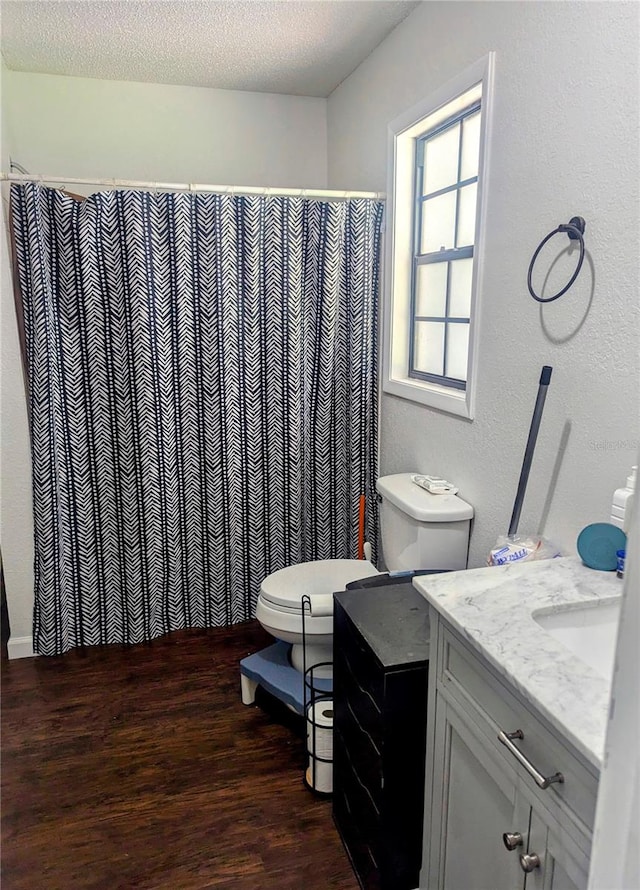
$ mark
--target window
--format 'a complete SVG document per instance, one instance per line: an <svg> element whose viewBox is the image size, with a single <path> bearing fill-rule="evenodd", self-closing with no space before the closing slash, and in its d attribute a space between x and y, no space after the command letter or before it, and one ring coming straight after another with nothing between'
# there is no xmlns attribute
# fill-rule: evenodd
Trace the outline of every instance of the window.
<svg viewBox="0 0 640 890"><path fill-rule="evenodd" d="M415 167L414 245L409 376L466 390L473 259L475 231L481 103L480 99L417 139Z"/></svg>
<svg viewBox="0 0 640 890"><path fill-rule="evenodd" d="M492 67L491 54L429 99L404 114L390 125L390 185L392 230L388 245L384 331L385 339L383 387L386 391L469 418L473 418L475 380L483 226L482 188L487 166L487 143Z"/></svg>

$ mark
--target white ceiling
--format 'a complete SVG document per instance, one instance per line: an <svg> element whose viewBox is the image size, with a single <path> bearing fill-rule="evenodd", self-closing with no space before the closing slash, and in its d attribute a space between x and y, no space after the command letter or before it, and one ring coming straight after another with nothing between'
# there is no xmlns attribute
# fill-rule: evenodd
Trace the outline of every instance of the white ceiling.
<svg viewBox="0 0 640 890"><path fill-rule="evenodd" d="M419 3L396 0L317 0L308 3L295 0L180 0L152 0L148 3L137 0L1 0L2 52L6 66L13 70L117 80L164 83L320 97L327 97Z"/></svg>

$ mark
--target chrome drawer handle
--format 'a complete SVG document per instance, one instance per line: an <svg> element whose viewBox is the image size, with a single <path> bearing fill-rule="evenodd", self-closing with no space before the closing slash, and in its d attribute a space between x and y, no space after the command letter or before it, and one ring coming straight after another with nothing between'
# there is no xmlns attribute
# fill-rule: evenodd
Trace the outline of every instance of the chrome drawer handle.
<svg viewBox="0 0 640 890"><path fill-rule="evenodd" d="M525 873L529 873L540 867L540 857L535 853L527 853L525 854L520 854L519 859L521 868Z"/></svg>
<svg viewBox="0 0 640 890"><path fill-rule="evenodd" d="M559 771L552 776L548 777L543 776L516 746L512 740L515 739L524 739L524 733L519 728L513 732L507 733L501 730L498 734L498 739L513 755L529 774L540 788L545 789L554 783L564 783L564 776Z"/></svg>
<svg viewBox="0 0 640 890"><path fill-rule="evenodd" d="M523 838L521 833L517 832L507 832L503 834L503 842L507 850L512 851L518 847L523 845Z"/></svg>

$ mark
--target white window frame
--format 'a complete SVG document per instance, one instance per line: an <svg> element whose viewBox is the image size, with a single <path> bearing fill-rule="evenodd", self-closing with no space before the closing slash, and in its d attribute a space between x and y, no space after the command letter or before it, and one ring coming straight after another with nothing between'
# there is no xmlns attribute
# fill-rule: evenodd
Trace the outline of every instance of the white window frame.
<svg viewBox="0 0 640 890"><path fill-rule="evenodd" d="M390 222L387 232L383 328L383 391L471 420L474 416L478 366L478 347L483 264L486 232L486 189L488 179L495 53L491 52L422 101L413 106L388 125L388 155L389 161L387 194ZM413 253L413 222L416 138L428 129L425 119L475 86L482 82L482 105L474 254L469 341L469 357L466 391L408 376L411 321L411 288Z"/></svg>

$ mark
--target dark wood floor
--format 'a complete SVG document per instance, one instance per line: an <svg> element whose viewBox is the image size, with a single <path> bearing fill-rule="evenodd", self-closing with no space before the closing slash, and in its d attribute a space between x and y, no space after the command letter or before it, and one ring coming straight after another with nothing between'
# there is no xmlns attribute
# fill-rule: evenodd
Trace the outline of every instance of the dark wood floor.
<svg viewBox="0 0 640 890"><path fill-rule="evenodd" d="M263 708L240 704L238 660L272 642L255 621L229 629L181 632L128 650L116 646L70 653L63 657L2 661L2 756L3 890L117 890L126 888L192 890L215 888L219 890L355 890L358 886L332 821L330 800L316 798L302 783L306 757L304 739Z"/></svg>

